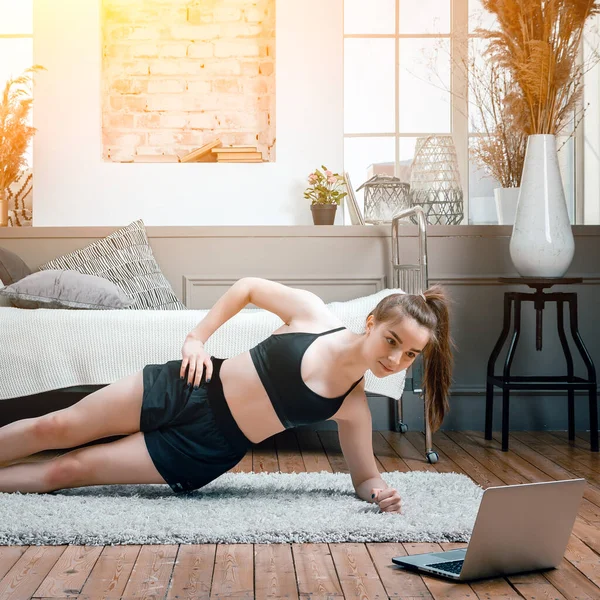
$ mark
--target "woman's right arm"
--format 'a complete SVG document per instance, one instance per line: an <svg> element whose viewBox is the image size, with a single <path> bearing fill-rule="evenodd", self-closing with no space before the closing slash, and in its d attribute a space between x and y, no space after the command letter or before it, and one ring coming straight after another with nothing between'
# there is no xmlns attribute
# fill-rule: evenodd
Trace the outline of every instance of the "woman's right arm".
<svg viewBox="0 0 600 600"><path fill-rule="evenodd" d="M250 288L245 277L234 283L221 297L197 326L188 333L182 349L183 358L180 373L181 379L185 379L187 369L187 380L190 385L199 386L202 376L204 367L206 367L206 380L210 380L212 373L212 365L209 355L204 348L204 344L213 333L222 325L242 310L250 301Z"/></svg>
<svg viewBox="0 0 600 600"><path fill-rule="evenodd" d="M195 328L191 330L187 336L205 343L214 332L226 322L241 311L250 302L250 289L245 277L237 281L223 294L206 315Z"/></svg>
<svg viewBox="0 0 600 600"><path fill-rule="evenodd" d="M198 386L202 377L203 365L206 365L208 381L212 375L212 365L209 354L204 350L204 343L218 328L238 313L249 303L279 316L282 321L289 325L292 320L297 319L309 321L323 314L325 305L322 299L307 290L293 288L268 279L253 277L246 277L237 281L217 302L201 322L188 334L182 350L183 358L180 374L183 380L186 376L186 367L190 366L187 378L189 383Z"/></svg>

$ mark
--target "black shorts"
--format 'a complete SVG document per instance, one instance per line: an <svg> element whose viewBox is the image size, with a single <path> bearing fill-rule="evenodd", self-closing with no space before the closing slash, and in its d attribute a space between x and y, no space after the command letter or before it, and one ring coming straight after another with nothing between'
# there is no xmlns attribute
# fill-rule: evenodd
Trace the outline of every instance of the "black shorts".
<svg viewBox="0 0 600 600"><path fill-rule="evenodd" d="M144 433L145 442L151 458L158 471L175 493L189 492L204 486L232 468L243 458L252 444L239 428L230 411L224 396L220 379L220 368L224 360L212 357L213 371L210 383L205 383L205 372L197 391L187 387L187 380L180 380L181 360L170 361L161 365L147 365L143 370L143 399L139 429Z"/></svg>

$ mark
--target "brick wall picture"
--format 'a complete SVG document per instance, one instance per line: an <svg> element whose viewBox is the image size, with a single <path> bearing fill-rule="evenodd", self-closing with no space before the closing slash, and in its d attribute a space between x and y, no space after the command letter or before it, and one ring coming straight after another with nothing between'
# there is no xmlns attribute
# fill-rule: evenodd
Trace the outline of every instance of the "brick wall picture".
<svg viewBox="0 0 600 600"><path fill-rule="evenodd" d="M224 146L254 146L265 161L275 161L275 0L102 0L103 55L102 70L102 113L103 159L114 162L176 162L183 156L218 139Z"/></svg>

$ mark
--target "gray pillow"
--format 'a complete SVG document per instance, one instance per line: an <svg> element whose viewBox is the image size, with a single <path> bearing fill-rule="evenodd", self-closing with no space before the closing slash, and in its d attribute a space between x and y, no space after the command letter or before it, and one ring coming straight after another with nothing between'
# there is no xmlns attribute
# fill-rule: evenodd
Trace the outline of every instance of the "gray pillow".
<svg viewBox="0 0 600 600"><path fill-rule="evenodd" d="M4 296L0 295L0 307L12 307L12 305L10 302L9 298ZM4 288L4 284L1 279L0 282L0 289Z"/></svg>
<svg viewBox="0 0 600 600"><path fill-rule="evenodd" d="M32 273L32 271L20 257L14 253L4 248L0 248L0 279L6 286L14 283Z"/></svg>
<svg viewBox="0 0 600 600"><path fill-rule="evenodd" d="M168 281L162 273L155 259L147 238L146 231L142 220L138 220L85 247L52 260L39 267L40 271L49 269L72 270L105 278L115 284L135 301L128 309L163 310L186 310L185 306L177 297Z"/></svg>
<svg viewBox="0 0 600 600"><path fill-rule="evenodd" d="M133 300L114 284L106 279L69 270L47 270L34 273L13 284L0 289L0 296L4 296L9 298L13 306L20 308L35 309L40 308L95 309L121 309L126 308L132 304Z"/></svg>

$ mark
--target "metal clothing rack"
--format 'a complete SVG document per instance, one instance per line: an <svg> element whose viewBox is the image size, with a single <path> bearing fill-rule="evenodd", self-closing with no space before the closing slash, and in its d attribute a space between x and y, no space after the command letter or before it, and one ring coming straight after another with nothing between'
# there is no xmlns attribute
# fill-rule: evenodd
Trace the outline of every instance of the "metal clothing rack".
<svg viewBox="0 0 600 600"><path fill-rule="evenodd" d="M392 220L391 242L392 248L393 287L401 289L410 294L419 294L428 288L427 234L425 213L422 207L417 205L403 210L395 214ZM399 257L398 229L400 220L410 217L416 218L419 232L419 264L400 264ZM408 370L405 381L411 391L420 395L426 407L425 398L426 391L422 383L423 366L424 358L420 355ZM403 434L408 430L408 426L402 421L403 407L403 393L400 398L393 401L393 415L395 430ZM431 428L425 408L425 434L426 442L425 455L429 463L437 463L439 459L438 455L433 449Z"/></svg>

